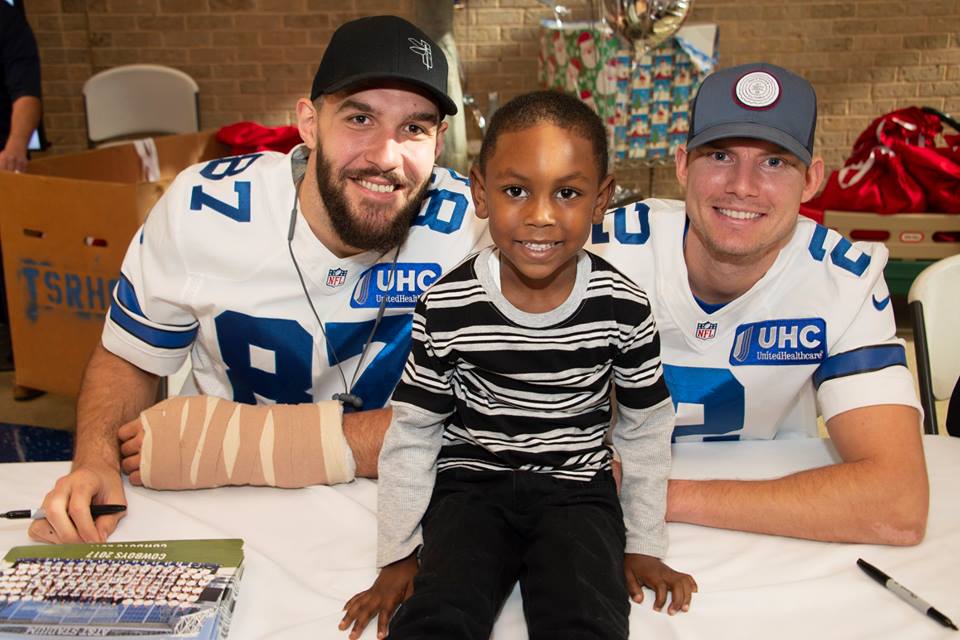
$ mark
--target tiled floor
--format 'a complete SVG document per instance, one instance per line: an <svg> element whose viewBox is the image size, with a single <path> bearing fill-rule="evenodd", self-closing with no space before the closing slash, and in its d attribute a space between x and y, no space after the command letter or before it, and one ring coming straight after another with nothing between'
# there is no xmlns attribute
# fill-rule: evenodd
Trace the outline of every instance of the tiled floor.
<svg viewBox="0 0 960 640"><path fill-rule="evenodd" d="M47 428L5 424L0 424L0 463L68 460L72 458L74 435L71 431L54 430Z"/></svg>
<svg viewBox="0 0 960 640"><path fill-rule="evenodd" d="M73 398L48 394L26 402L14 402L13 397L13 372L0 372L0 463L9 462L67 460L72 457L75 414Z"/></svg>

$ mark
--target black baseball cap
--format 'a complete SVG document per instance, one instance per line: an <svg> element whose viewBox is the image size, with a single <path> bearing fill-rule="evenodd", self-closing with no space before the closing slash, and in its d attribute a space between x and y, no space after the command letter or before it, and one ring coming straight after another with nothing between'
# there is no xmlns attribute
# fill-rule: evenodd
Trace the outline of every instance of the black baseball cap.
<svg viewBox="0 0 960 640"><path fill-rule="evenodd" d="M412 84L428 92L438 104L441 115L457 114L458 107L447 94L448 65L444 53L435 42L416 26L397 16L383 15L358 19L341 25L331 37L313 81L311 101L323 94L333 93L358 83L384 79L394 79Z"/></svg>
<svg viewBox="0 0 960 640"><path fill-rule="evenodd" d="M694 100L687 143L688 150L723 138L746 138L764 140L778 145L796 156L808 166L812 160L817 113L816 94L811 84L803 78L783 68L767 63L751 63L714 72L705 78Z"/></svg>

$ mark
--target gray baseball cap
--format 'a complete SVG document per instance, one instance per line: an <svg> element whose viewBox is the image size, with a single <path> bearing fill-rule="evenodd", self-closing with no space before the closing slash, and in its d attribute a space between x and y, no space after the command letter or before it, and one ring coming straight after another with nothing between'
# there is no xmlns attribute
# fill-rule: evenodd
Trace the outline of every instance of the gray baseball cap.
<svg viewBox="0 0 960 640"><path fill-rule="evenodd" d="M693 102L687 144L688 150L724 138L746 138L763 140L776 144L798 157L804 164L809 165L812 159L817 113L816 94L811 84L803 78L783 68L767 63L751 63L714 72L704 80Z"/></svg>

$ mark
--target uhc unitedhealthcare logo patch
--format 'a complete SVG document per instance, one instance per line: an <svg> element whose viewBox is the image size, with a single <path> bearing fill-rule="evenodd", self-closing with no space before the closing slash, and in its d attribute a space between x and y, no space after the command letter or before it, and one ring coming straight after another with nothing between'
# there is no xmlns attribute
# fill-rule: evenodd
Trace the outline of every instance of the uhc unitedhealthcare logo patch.
<svg viewBox="0 0 960 640"><path fill-rule="evenodd" d="M378 308L386 295L386 308L413 308L419 295L441 276L441 266L435 263L398 263L394 266L389 263L379 263L361 275L354 289L350 303L352 308Z"/></svg>
<svg viewBox="0 0 960 640"><path fill-rule="evenodd" d="M820 318L805 318L803 319L782 319L741 325L737 327L729 359L730 365L793 365L816 364L822 362L826 355L826 329L824 320Z"/></svg>

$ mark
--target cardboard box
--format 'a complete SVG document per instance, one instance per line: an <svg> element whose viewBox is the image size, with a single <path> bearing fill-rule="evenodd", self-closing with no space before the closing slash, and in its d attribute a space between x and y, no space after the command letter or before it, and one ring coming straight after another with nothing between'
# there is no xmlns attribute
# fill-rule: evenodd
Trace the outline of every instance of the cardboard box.
<svg viewBox="0 0 960 640"><path fill-rule="evenodd" d="M960 214L926 213L877 214L865 212L853 212L826 210L824 217L824 225L837 230L850 240L866 240L882 242L888 247L891 259L920 260L936 260L960 253Z"/></svg>
<svg viewBox="0 0 960 640"><path fill-rule="evenodd" d="M155 138L161 178L154 182L143 181L141 160L133 145L126 144L69 155L42 158L31 162L25 174L0 173L0 235L17 384L62 394L76 395L87 359L99 340L125 251L132 237L172 179L190 164L228 155L230 149L216 141L214 131Z"/></svg>
<svg viewBox="0 0 960 640"><path fill-rule="evenodd" d="M882 242L887 246L890 256L884 274L891 293L896 296L907 296L914 280L928 266L940 259L960 253L960 215L937 213L915 213L881 214L826 210L824 217L825 226L835 229L849 239Z"/></svg>

